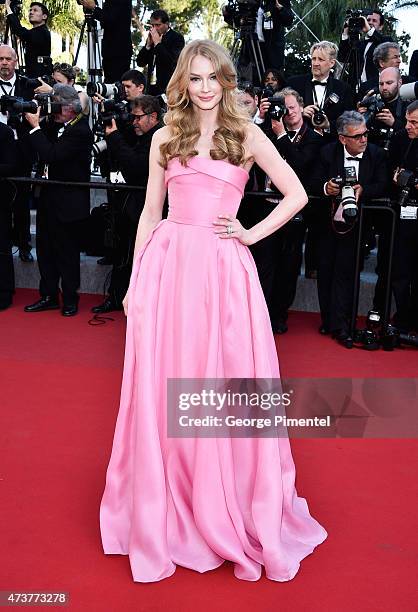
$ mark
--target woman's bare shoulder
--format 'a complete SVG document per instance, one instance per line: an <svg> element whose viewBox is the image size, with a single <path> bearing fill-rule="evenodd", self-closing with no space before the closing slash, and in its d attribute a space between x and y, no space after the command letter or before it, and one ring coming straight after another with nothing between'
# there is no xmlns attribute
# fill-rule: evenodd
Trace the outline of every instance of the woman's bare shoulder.
<svg viewBox="0 0 418 612"><path fill-rule="evenodd" d="M169 141L172 137L172 135L171 130L169 126L165 126L155 131L153 138L153 139L156 144L160 145L165 143Z"/></svg>

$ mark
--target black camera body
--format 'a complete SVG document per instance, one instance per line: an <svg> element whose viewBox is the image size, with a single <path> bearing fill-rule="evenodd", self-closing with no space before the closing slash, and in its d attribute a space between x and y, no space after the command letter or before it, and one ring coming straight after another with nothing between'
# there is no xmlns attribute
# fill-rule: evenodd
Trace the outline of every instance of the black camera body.
<svg viewBox="0 0 418 612"><path fill-rule="evenodd" d="M110 126L112 124L112 120L114 119L119 129L132 123L131 114L127 104L125 101L107 100L103 100L103 110L99 114L99 122L104 127Z"/></svg>
<svg viewBox="0 0 418 612"><path fill-rule="evenodd" d="M53 101L53 94L47 93L49 94L36 94L35 99L37 104L40 109L40 116L50 116L56 114L62 113L62 104L57 102Z"/></svg>
<svg viewBox="0 0 418 612"><path fill-rule="evenodd" d="M358 208L354 191L353 186L357 184L357 178L356 169L352 166L344 167L344 177L338 176L332 179L332 181L341 187L341 193L342 215L346 223L352 224L356 221L358 214Z"/></svg>
<svg viewBox="0 0 418 612"><path fill-rule="evenodd" d="M229 24L236 29L248 28L255 25L257 18L258 9L261 4L260 0L228 0L228 3L225 8L224 16Z"/></svg>
<svg viewBox="0 0 418 612"><path fill-rule="evenodd" d="M401 169L397 175L396 182L397 186L400 188L400 193L398 201L399 206L405 206L407 203L411 195L411 191L416 189L415 188L418 184L418 169L413 170Z"/></svg>
<svg viewBox="0 0 418 612"><path fill-rule="evenodd" d="M19 17L21 15L22 9L22 0L11 0L10 7L10 8L15 15ZM0 5L5 4L5 0L0 0Z"/></svg>
<svg viewBox="0 0 418 612"><path fill-rule="evenodd" d="M338 94L334 93L330 93L328 97L325 100L321 109L315 110L311 120L313 125L317 127L321 125L327 118L326 112L333 104L337 104L339 100Z"/></svg>
<svg viewBox="0 0 418 612"><path fill-rule="evenodd" d="M285 104L285 100L283 96L276 96L278 97L273 96L268 98L269 103L270 101L270 106L268 110L268 115L270 119L279 121L285 116L289 113L289 112Z"/></svg>
<svg viewBox="0 0 418 612"><path fill-rule="evenodd" d="M367 96L361 101L359 105L368 109L363 115L367 126L368 128L374 120L376 115L383 110L386 106L385 102L382 98L380 94L377 93L371 96Z"/></svg>
<svg viewBox="0 0 418 612"><path fill-rule="evenodd" d="M346 18L345 22L348 27L348 34L350 38L358 38L363 29L364 25L364 18L373 13L373 11L366 9L346 9Z"/></svg>

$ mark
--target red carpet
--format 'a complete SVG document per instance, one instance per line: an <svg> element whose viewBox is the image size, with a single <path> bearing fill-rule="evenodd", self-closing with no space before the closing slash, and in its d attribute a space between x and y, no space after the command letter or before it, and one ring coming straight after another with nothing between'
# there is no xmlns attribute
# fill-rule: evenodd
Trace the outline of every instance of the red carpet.
<svg viewBox="0 0 418 612"><path fill-rule="evenodd" d="M275 583L263 578L257 583L235 580L230 563L204 575L178 568L174 576L159 583L144 585L132 583L128 558L103 556L98 529L98 513L118 405L124 342L124 316L114 312L114 321L98 327L88 326L89 308L98 301L97 296L82 296L79 316L66 320L57 311L33 314L22 313L22 306L36 299L36 291L19 290L12 308L0 314L0 363L1 401L0 424L1 551L0 590L52 590L69 592L71 611L163 611L176 612L253 610L291 612L395 611L410 612L417 610L418 540L417 520L418 494L418 445L416 440L294 440L292 444L298 475L297 492L308 499L311 512L326 528L330 538L302 563L300 573L290 583ZM316 333L319 320L317 314L293 313L289 322L290 332L278 339L282 373L286 376L358 376L417 377L418 353L413 349L401 349L392 353L346 350Z"/></svg>

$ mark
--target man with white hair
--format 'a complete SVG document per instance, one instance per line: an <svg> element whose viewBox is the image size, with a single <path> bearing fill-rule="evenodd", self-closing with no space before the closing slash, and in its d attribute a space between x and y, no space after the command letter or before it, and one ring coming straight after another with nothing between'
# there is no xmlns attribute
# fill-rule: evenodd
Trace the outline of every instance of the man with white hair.
<svg viewBox="0 0 418 612"><path fill-rule="evenodd" d="M80 235L90 211L90 189L64 185L52 186L42 188L37 207L37 231L36 246L40 277L40 300L25 307L25 312L37 312L59 308L58 296L60 282L63 296L62 315L67 317L77 314L79 297L77 292L80 284ZM26 118L32 127L30 134L30 143L48 169L48 179L69 182L90 182L90 173L91 151L93 143L93 135L88 124L88 120L83 113L79 97L75 89L69 85L55 84L53 100L58 106L54 111L54 122L50 130L41 128L39 114L25 114Z"/></svg>
<svg viewBox="0 0 418 612"><path fill-rule="evenodd" d="M338 48L334 43L327 41L322 41L312 45L310 52L311 58L311 73L290 77L287 84L302 96L305 105L303 115L311 122L314 129L321 133L335 135L335 122L338 116L343 112L354 108L354 102L351 89L347 83L335 79L331 73L335 65ZM325 116L322 121L318 121L318 111L322 111Z"/></svg>

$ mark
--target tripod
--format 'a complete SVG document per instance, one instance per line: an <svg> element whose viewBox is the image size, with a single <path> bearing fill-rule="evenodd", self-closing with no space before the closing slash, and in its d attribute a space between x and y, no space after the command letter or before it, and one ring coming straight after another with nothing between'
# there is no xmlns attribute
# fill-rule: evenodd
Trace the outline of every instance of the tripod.
<svg viewBox="0 0 418 612"><path fill-rule="evenodd" d="M258 81L261 85L263 73L265 69L259 41L257 35L254 31L254 24L249 24L241 26L239 30L235 30L235 39L231 51L231 56L234 64L237 70L238 78L241 81L255 82L254 75L254 69L257 71Z"/></svg>
<svg viewBox="0 0 418 612"><path fill-rule="evenodd" d="M342 81L346 78L353 90L358 94L361 84L361 77L359 47L359 34L349 34L349 42L350 44L348 56L343 65L340 77Z"/></svg>
<svg viewBox="0 0 418 612"><path fill-rule="evenodd" d="M19 69L19 74L25 74L25 69L24 48L22 42L12 31L8 22L6 22L6 26L4 38L5 45L10 43L12 47L15 51L17 56ZM20 18L20 10L16 10L15 15Z"/></svg>
<svg viewBox="0 0 418 612"><path fill-rule="evenodd" d="M92 12L84 9L84 21L81 30L75 57L73 62L73 66L77 64L81 46L86 29L87 31L87 55L88 77L88 82L96 83L100 81L103 73L99 41L96 21L93 17ZM94 132L97 123L98 113L98 107L90 101L90 111L89 120L90 126Z"/></svg>

